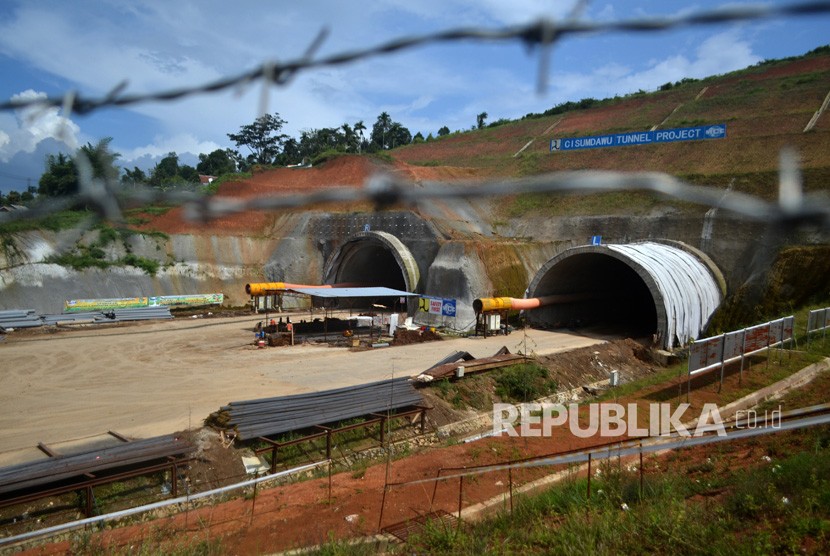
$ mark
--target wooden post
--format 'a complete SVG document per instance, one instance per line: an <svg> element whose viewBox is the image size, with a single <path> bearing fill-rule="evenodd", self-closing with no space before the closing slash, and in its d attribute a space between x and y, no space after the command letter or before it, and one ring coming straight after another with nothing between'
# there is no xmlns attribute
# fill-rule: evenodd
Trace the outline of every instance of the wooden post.
<svg viewBox="0 0 830 556"><path fill-rule="evenodd" d="M272 447L270 473L272 474L276 473L277 451L277 445L275 442Z"/></svg>
<svg viewBox="0 0 830 556"><path fill-rule="evenodd" d="M171 489L172 498L176 498L178 495L178 479L177 466L175 462L173 462L172 466Z"/></svg>
<svg viewBox="0 0 830 556"><path fill-rule="evenodd" d="M430 508L430 512L431 512L434 505L434 503L437 491L439 480L441 473L441 469L437 470L436 479L434 482L434 487L431 500Z"/></svg>
<svg viewBox="0 0 830 556"><path fill-rule="evenodd" d="M250 521L249 525L253 524L255 509L256 498L257 496L258 482L254 482L254 488L252 500L252 507ZM258 471L255 476L255 477L259 477Z"/></svg>
<svg viewBox="0 0 830 556"><path fill-rule="evenodd" d="M460 524L462 505L462 499L463 489L464 475L460 476L459 486L458 507L458 518Z"/></svg>
<svg viewBox="0 0 830 556"><path fill-rule="evenodd" d="M385 501L387 493L388 486L384 485L382 500L379 518L378 527L378 532L381 532L383 530L381 528L383 520L385 505Z"/></svg>
<svg viewBox="0 0 830 556"><path fill-rule="evenodd" d="M93 513L93 498L94 494L92 486L87 486L86 490L85 513L87 517L92 517Z"/></svg>

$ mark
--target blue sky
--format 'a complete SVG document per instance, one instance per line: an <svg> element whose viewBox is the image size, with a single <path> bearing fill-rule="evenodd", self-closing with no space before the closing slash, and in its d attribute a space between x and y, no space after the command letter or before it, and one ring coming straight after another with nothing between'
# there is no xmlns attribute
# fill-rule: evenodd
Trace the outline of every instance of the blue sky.
<svg viewBox="0 0 830 556"><path fill-rule="evenodd" d="M231 3L212 0L72 0L3 0L0 7L0 98L62 95L69 89L88 97L101 97L125 79L128 93L141 93L197 85L246 71L268 60L298 59L323 26L330 30L318 57L371 46L399 37L461 27L499 28L533 21L541 16L560 21L572 12L575 1L505 0L381 0L374 2L308 0L303 2L237 0ZM551 50L547 91L538 94L539 51L516 42L436 44L331 68L314 69L297 75L287 86L267 89L267 108L287 121L285 132L298 137L300 130L364 122L369 128L383 110L410 129L428 135L445 125L454 130L471 128L478 113L486 111L490 121L542 111L564 101L621 95L688 77L700 78L743 68L765 59L799 55L830 42L830 15L714 25L648 34L604 34L565 38ZM24 190L27 184L37 185L47 152L72 152L77 146L111 136L122 167L147 167L171 150L183 159L233 145L226 136L258 117L264 88L258 82L243 88L166 103L149 103L67 118L58 110L0 112L0 190ZM640 0L610 1L583 1L579 19L592 22L675 16L739 4L744 2Z"/></svg>

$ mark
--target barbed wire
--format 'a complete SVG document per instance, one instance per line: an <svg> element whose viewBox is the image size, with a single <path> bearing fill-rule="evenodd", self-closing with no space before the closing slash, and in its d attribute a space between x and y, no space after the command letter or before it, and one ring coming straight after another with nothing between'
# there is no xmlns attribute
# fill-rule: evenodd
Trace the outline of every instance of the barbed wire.
<svg viewBox="0 0 830 556"><path fill-rule="evenodd" d="M781 159L778 202L772 202L737 192L691 184L666 174L647 172L626 173L603 171L560 172L521 179L447 183L427 182L416 184L391 174L373 175L362 188L334 187L313 192L242 199L209 196L191 191L167 191L141 186L128 189L121 182L93 177L92 166L81 150L75 157L79 172L79 189L76 195L41 200L30 209L0 215L0 223L23 219L34 219L72 207L85 206L93 210L96 216L88 219L78 227L88 229L100 218L123 225L125 209L155 204L183 205L185 219L202 222L244 211L294 209L345 203L370 203L377 209L417 205L428 201L507 196L526 193L592 193L608 191L648 191L669 199L725 209L751 220L790 227L808 225L830 230L830 199L817 195L805 198L796 156L792 151L783 150ZM562 23L541 20L525 25L494 30L476 29L456 29L425 35L398 39L374 47L313 59L328 34L322 29L299 59L283 63L269 61L248 72L199 86L138 95L123 95L127 82L122 82L101 98L85 98L72 91L61 97L13 100L0 104L0 110L62 107L66 118L72 113L86 114L105 107L174 100L191 95L206 94L263 79L265 87L260 101L263 113L267 103L267 84L287 85L297 73L321 67L342 65L431 43L466 40L519 40L529 45L547 48L564 37L588 33L665 31L676 28L780 17L801 16L830 13L830 0L785 5L737 6L671 18L587 23L576 20L580 6ZM540 64L539 87L544 87L546 63Z"/></svg>
<svg viewBox="0 0 830 556"><path fill-rule="evenodd" d="M769 201L744 193L732 191L725 194L723 188L695 185L664 173L648 172L576 171L550 173L523 179L449 183L441 182L424 182L416 184L391 174L376 174L370 177L363 187L335 186L314 192L264 196L247 199L211 196L189 191L164 191L142 185L126 191L120 183L89 178L89 165L79 152L82 180L79 194L67 197L52 198L26 211L15 211L0 217L0 222L36 218L77 205L90 207L102 218L123 224L123 210L152 204L183 205L183 215L186 220L205 223L217 218L249 211L267 211L309 208L321 205L367 203L380 210L396 207L413 207L422 203L444 200L512 196L520 194L545 194L592 193L616 191L641 191L653 193L667 199L722 209L754 221L793 227L807 225L830 229L830 199L822 195L804 196L795 153L785 148L781 153L778 201Z"/></svg>
<svg viewBox="0 0 830 556"><path fill-rule="evenodd" d="M562 23L543 18L528 24L489 30L485 29L459 28L428 34L399 38L373 47L344 52L317 59L312 58L327 35L325 28L316 36L302 57L286 62L268 61L249 71L216 80L199 86L179 88L143 94L124 95L128 80L120 82L101 98L84 98L72 90L60 97L15 99L0 103L0 110L15 110L34 106L47 107L62 107L65 113L86 114L105 107L122 107L140 103L177 100L188 96L218 92L262 79L271 84L285 86L296 73L308 70L343 65L369 58L411 49L433 43L468 41L521 41L530 47L539 46L546 48L566 37L579 35L618 32L653 33L679 28L783 17L807 16L830 13L830 0L783 5L735 6L670 18L655 18L602 22L582 22L571 17ZM540 73L548 71L547 65L540 66ZM547 80L540 78L541 85Z"/></svg>

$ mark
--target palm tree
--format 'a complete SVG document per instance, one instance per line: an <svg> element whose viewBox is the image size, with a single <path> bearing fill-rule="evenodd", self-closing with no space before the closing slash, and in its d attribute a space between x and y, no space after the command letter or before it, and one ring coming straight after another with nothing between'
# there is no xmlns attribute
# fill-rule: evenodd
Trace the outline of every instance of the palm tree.
<svg viewBox="0 0 830 556"><path fill-rule="evenodd" d="M349 150L353 146L354 140L356 136L352 128L348 123L344 123L341 127L343 131L344 140L345 146L345 150Z"/></svg>
<svg viewBox="0 0 830 556"><path fill-rule="evenodd" d="M360 153L364 139L364 130L366 130L366 126L362 120L359 120L354 126L354 132L359 134L360 138L358 145L358 153Z"/></svg>
<svg viewBox="0 0 830 556"><path fill-rule="evenodd" d="M384 111L378 117L372 131L372 142L377 143L379 139L381 149L386 149L386 135L393 123L390 115Z"/></svg>
<svg viewBox="0 0 830 556"><path fill-rule="evenodd" d="M107 180L117 180L120 170L114 163L120 156L121 154L110 151L110 144L114 138L106 137L97 142L94 147L90 142L80 148L77 156L84 156L91 166L92 172L92 177Z"/></svg>

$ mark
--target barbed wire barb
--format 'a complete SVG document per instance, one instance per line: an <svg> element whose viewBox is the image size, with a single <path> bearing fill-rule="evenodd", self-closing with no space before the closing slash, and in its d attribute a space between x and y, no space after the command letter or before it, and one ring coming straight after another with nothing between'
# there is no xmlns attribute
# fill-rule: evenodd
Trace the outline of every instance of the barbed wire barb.
<svg viewBox="0 0 830 556"><path fill-rule="evenodd" d="M165 191L145 186L127 190L117 179L95 177L89 160L78 150L79 189L76 194L64 197L39 199L29 210L0 214L0 223L44 217L70 208L84 206L94 212L82 225L90 227L100 219L123 224L125 209L159 203L183 207L183 216L190 221L206 223L213 219L246 211L299 209L334 203L369 203L377 210L447 199L472 199L530 194L582 194L615 191L645 191L673 200L723 209L780 230L816 225L824 231L830 230L830 199L817 193L805 195L797 156L794 151L785 150L780 153L778 200L770 201L728 189L695 185L662 173L590 171L561 172L520 179L448 183L428 182L416 184L390 174L372 175L362 188L336 187L313 192L245 199L210 197L192 190ZM101 98L85 98L72 89L58 98L20 97L0 104L0 110L24 110L27 117L34 117L53 108L62 109L62 125L68 127L72 113L87 114L104 107L170 101L191 95L207 94L234 87L239 91L262 79L261 114L267 113L269 86L287 86L301 71L346 64L427 44L465 40L488 41L516 40L541 49L538 80L539 91L546 89L550 67L550 50L565 37L589 33L632 32L657 32L685 26L708 25L775 17L805 16L830 13L830 0L785 5L737 6L672 18L601 22L577 22L578 12L587 4L587 0L578 0L569 18L562 22L543 19L524 25L492 30L460 28L420 36L402 37L373 47L314 58L330 32L323 27L309 44L301 58L286 62L266 62L251 70L202 85L144 94L125 94L128 80L122 81Z"/></svg>
<svg viewBox="0 0 830 556"><path fill-rule="evenodd" d="M523 25L492 30L477 28L458 28L424 35L398 38L378 46L355 50L316 59L305 56L296 60L274 65L276 76L287 72L294 74L306 70L342 65L427 44L468 40L491 41L519 40L529 44L546 45L551 28L557 40L570 35L622 32L659 32L682 27L707 25L781 17L796 17L830 13L830 0L823 0L784 5L734 6L669 18L644 19L623 21L597 22L568 21L558 24L542 19ZM78 94L73 101L72 111L79 114L86 114L108 106L127 106L138 103L177 100L186 96L218 92L245 82L263 78L265 74L265 64L235 76L227 77L199 86L178 88L159 92L87 99ZM39 103L61 107L64 97L48 97L44 99L15 99L0 103L0 110L15 110Z"/></svg>

